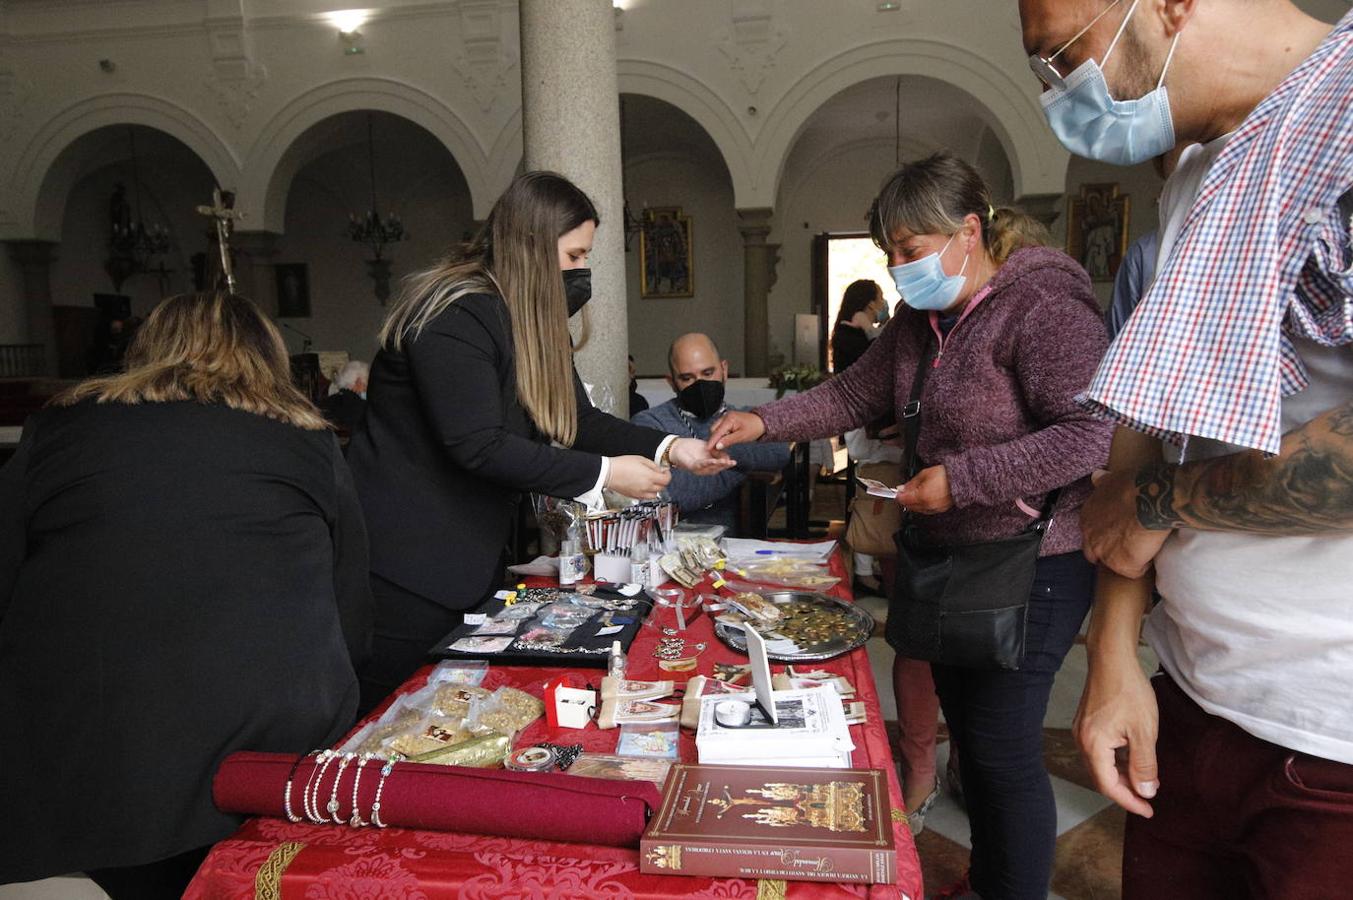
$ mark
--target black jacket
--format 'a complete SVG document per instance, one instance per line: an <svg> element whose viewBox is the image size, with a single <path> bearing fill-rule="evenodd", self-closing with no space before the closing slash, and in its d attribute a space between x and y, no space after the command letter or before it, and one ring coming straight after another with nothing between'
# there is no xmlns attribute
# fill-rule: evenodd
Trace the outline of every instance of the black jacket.
<svg viewBox="0 0 1353 900"><path fill-rule="evenodd" d="M555 448L536 429L517 399L510 319L506 305L496 294L471 294L458 299L400 351L382 349L374 360L369 381L367 413L347 451L367 520L374 574L452 610L471 609L497 586L500 559L523 491L572 498L592 489L601 470L600 455L653 455L665 436L593 409L574 372L579 422L574 449Z"/></svg>
<svg viewBox="0 0 1353 900"><path fill-rule="evenodd" d="M17 454L0 471L0 748L0 795L18 805L0 820L0 882L23 881L66 872L147 863L221 840L241 821L214 809L211 780L222 757L238 749L297 753L332 744L350 726L359 698L351 655L364 656L370 639L371 606L364 529L354 489L334 437L221 406L185 402L130 405L85 403L46 410L30 418Z"/></svg>

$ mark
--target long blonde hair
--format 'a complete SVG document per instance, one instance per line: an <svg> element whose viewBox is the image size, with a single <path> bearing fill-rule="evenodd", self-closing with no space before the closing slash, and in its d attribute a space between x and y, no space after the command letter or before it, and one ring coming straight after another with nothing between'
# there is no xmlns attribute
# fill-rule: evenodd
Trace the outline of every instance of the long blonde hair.
<svg viewBox="0 0 1353 900"><path fill-rule="evenodd" d="M965 161L942 152L921 160L905 164L886 180L869 212L870 231L873 242L886 252L892 242L892 235L900 228L912 234L952 234L960 230L967 215L974 214L979 217L984 247L998 267L1015 251L1028 247L1046 245L1049 241L1048 229L1036 219L1014 208L993 206L989 188L979 173Z"/></svg>
<svg viewBox="0 0 1353 900"><path fill-rule="evenodd" d="M91 397L100 403L130 404L189 401L205 404L220 403L231 408L275 419L304 429L319 430L329 427L316 408L292 385L289 358L279 331L254 303L245 298L224 292L177 295L161 302L140 326L129 348L124 372L88 379L54 398L51 404L66 407Z"/></svg>
<svg viewBox="0 0 1353 900"><path fill-rule="evenodd" d="M601 224L595 206L585 193L559 174L540 171L521 174L499 198L477 236L462 253L410 278L378 335L382 346L398 351L406 340L415 340L424 328L459 298L476 292L495 292L504 299L511 321L517 397L541 432L568 447L576 438L578 417L573 380L573 362L568 327L568 311L558 258L558 238L589 221Z"/></svg>

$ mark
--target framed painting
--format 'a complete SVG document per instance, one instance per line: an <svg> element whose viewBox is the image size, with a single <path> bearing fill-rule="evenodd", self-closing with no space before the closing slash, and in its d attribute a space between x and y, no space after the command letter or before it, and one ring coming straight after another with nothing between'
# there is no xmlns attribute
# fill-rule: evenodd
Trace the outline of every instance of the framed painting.
<svg viewBox="0 0 1353 900"><path fill-rule="evenodd" d="M692 225L690 218L683 214L681 207L646 208L643 213L640 241L641 298L688 298L693 296L693 258Z"/></svg>
<svg viewBox="0 0 1353 900"><path fill-rule="evenodd" d="M311 313L308 279L308 266L304 263L274 265L278 318L309 318Z"/></svg>
<svg viewBox="0 0 1353 900"><path fill-rule="evenodd" d="M1130 196L1120 194L1118 184L1082 184L1079 196L1068 197L1067 236L1067 252L1083 266L1094 282L1113 281L1127 251L1130 208Z"/></svg>

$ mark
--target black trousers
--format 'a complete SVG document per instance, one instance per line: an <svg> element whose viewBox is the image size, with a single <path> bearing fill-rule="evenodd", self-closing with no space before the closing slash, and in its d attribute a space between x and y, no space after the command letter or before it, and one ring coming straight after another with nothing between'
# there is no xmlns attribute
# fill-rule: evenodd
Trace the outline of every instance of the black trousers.
<svg viewBox="0 0 1353 900"><path fill-rule="evenodd" d="M358 716L363 717L388 696L427 660L428 653L437 641L462 623L463 612L448 609L425 597L407 590L373 573L370 577L372 594L375 602L375 619L371 656L358 673L361 689L361 698Z"/></svg>
<svg viewBox="0 0 1353 900"><path fill-rule="evenodd" d="M1096 571L1078 551L1039 559L1028 611L1025 657L1018 671L932 665L934 680L948 727L961 749L959 760L964 796L971 827L970 881L983 900L1043 900L1048 894L1056 837L1056 805L1043 757L1043 721L1056 672L1073 643L1091 603Z"/></svg>
<svg viewBox="0 0 1353 900"><path fill-rule="evenodd" d="M113 900L179 900L210 849L210 846L184 852L164 860L141 865L90 870L86 874Z"/></svg>

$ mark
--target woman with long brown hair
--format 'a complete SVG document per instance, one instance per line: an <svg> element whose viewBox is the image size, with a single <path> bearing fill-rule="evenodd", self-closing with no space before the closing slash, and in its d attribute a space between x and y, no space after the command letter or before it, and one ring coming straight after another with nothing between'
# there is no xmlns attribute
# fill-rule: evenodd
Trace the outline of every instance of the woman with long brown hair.
<svg viewBox="0 0 1353 900"><path fill-rule="evenodd" d="M209 845L229 835L241 821L214 809L211 779L223 756L238 749L297 752L330 745L352 724L359 697L353 659L365 653L371 630L365 535L359 504L336 440L312 405L290 383L289 362L279 333L254 304L237 296L220 293L171 297L152 312L133 339L124 371L83 382L26 422L19 451L0 471L0 722L0 792L14 813L0 818L0 884L86 870L113 899L179 897Z"/></svg>
<svg viewBox="0 0 1353 900"><path fill-rule="evenodd" d="M1080 408L1074 398L1087 387L1108 341L1086 272L1063 253L1040 245L1046 230L1015 210L994 208L988 187L971 165L944 153L903 166L886 181L869 214L874 241L886 255L904 305L859 362L817 389L743 413L730 413L712 430L710 446L722 447L750 440L801 440L836 434L893 410L915 452L903 462L918 473L897 489L904 529L887 638L900 650L926 644L925 623L915 624L901 550L917 543L936 556L1025 536L1037 519L1044 535L1034 560L1016 574L1033 585L1017 602L1028 619L1011 618L999 636L1024 649L1014 669L931 652L932 674L948 727L958 739L963 790L971 826L970 878L937 896L1017 900L1047 896L1055 841L1056 807L1042 755L1042 724L1053 680L1090 606L1095 572L1082 555L1079 509L1090 492L1090 474L1107 462L1111 427ZM969 648L986 637L969 633Z"/></svg>
<svg viewBox="0 0 1353 900"><path fill-rule="evenodd" d="M412 673L435 643L499 586L504 551L520 496L527 492L592 499L603 487L632 498L654 498L669 481L668 464L707 474L733 464L698 441L639 427L594 409L574 371L568 321L591 297L587 260L600 219L590 199L564 177L544 171L520 175L498 200L475 240L459 255L413 278L385 322L368 386L368 412L348 450L371 534L373 591L377 610L372 662L362 673L364 709L375 705Z"/></svg>

